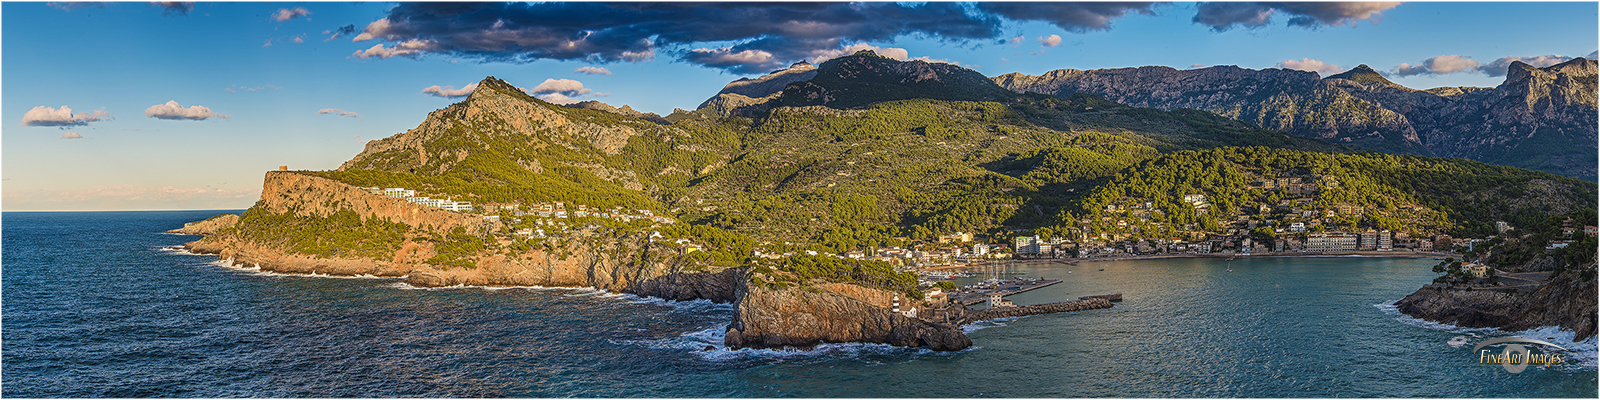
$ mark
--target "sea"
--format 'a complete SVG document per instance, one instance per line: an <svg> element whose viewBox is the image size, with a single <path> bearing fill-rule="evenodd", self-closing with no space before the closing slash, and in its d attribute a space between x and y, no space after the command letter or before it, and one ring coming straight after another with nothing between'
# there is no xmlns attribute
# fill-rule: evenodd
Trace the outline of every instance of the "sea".
<svg viewBox="0 0 1600 400"><path fill-rule="evenodd" d="M223 211L152 211L144 212L8 212L1 214L0 315L0 397L839 397L862 398L927 397L1258 397L1597 397L1596 339L1574 342L1571 333L1549 328L1520 332L1462 328L1416 320L1397 313L1391 304L1431 280L1431 259L1361 257L1146 260L1071 264L1017 264L1017 272L1066 282L1008 298L1021 305L1067 300L1086 294L1123 293L1125 300L1110 309L1043 315L979 323L966 328L975 346L957 353L869 344L827 344L805 349L731 350L721 344L733 307L704 301L679 302L579 288L415 288L395 279L281 275L232 265L215 257L167 249L199 237L161 233ZM1543 340L1568 348L1569 362L1512 373L1498 366L1481 366L1471 350L1474 343L1508 334Z"/></svg>

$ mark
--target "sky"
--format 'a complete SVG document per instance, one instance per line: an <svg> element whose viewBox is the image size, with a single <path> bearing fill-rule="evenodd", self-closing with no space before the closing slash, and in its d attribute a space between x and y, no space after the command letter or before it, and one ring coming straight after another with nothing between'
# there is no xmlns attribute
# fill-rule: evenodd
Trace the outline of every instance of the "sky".
<svg viewBox="0 0 1600 400"><path fill-rule="evenodd" d="M692 109L735 79L758 76L803 59L814 63L865 48L896 58L954 63L991 76L1014 72L1036 75L1053 70L1164 66L1186 69L1220 65L1308 70L1327 76L1366 64L1407 87L1497 86L1512 59L1544 67L1576 57L1594 58L1600 41L1600 4L1593 2L1227 3L621 3L26 3L0 4L0 210L89 210L243 209L258 200L264 173L284 164L295 170L332 170L361 151L366 143L415 128L432 111L459 101L485 76L496 76L551 102L599 101L665 115L677 108Z"/></svg>

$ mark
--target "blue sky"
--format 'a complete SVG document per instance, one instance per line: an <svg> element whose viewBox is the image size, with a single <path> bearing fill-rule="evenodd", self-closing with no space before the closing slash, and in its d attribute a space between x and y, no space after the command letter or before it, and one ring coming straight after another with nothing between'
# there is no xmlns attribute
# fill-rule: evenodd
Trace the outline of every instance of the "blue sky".
<svg viewBox="0 0 1600 400"><path fill-rule="evenodd" d="M692 109L728 82L804 58L817 60L858 48L957 63L991 76L1012 72L1038 74L1061 68L1092 69L1162 65L1182 69L1213 65L1318 70L1325 76L1366 63L1407 87L1496 86L1504 79L1493 71L1513 58L1546 65L1596 52L1600 6L1593 2L1519 3L1263 3L1069 4L879 3L825 6L792 3L782 10L734 4L706 10L678 4L614 6L594 3L526 5L351 3L4 3L0 48L0 207L9 211L245 208L258 198L263 173L284 164L296 169L331 169L360 152L365 142L412 129L432 111L461 100L424 93L431 86L461 88L493 75L557 101L596 100L664 115L676 108ZM604 68L609 75L578 72L585 67Z"/></svg>

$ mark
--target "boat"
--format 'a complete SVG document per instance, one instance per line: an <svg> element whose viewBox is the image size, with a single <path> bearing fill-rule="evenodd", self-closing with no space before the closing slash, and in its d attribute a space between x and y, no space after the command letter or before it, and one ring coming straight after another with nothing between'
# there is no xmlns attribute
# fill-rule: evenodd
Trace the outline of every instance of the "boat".
<svg viewBox="0 0 1600 400"><path fill-rule="evenodd" d="M1099 269L1099 271L1104 271L1103 267L1102 269Z"/></svg>

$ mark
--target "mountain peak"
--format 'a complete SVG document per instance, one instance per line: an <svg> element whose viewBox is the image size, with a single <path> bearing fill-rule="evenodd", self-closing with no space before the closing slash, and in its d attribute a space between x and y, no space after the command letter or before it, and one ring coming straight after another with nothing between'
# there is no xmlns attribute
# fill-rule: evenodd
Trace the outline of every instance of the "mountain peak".
<svg viewBox="0 0 1600 400"><path fill-rule="evenodd" d="M802 106L821 105L839 109L860 107L880 102L921 98L951 101L996 101L1012 98L1015 94L999 86L980 73L952 64L916 60L904 61L882 56L870 50L861 50L851 55L828 60L817 67L814 78L790 84L783 89L776 105L785 106Z"/></svg>
<svg viewBox="0 0 1600 400"><path fill-rule="evenodd" d="M1385 78L1377 71L1365 64L1360 65L1343 73L1330 76L1323 79L1343 79L1365 84L1376 82L1380 82L1390 84L1394 83Z"/></svg>

